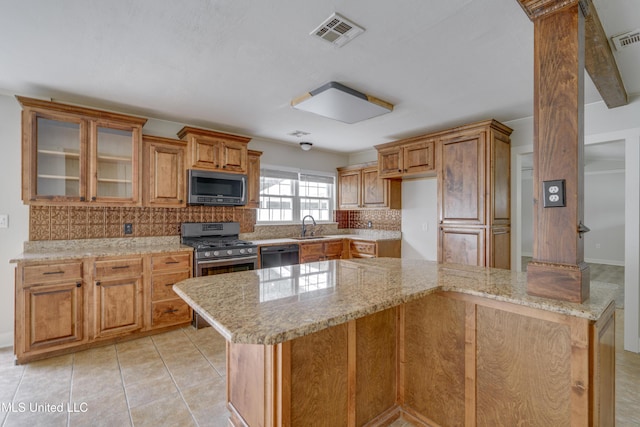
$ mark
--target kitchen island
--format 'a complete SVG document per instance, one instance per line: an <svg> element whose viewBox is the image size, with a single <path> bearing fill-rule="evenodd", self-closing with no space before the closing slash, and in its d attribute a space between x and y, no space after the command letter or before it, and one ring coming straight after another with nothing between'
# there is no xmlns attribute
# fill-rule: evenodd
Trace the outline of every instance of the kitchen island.
<svg viewBox="0 0 640 427"><path fill-rule="evenodd" d="M174 285L174 291L227 339L227 398L232 426L328 425L333 426L387 425L400 416L417 425L614 425L614 308L612 291L606 285L592 282L590 299L581 305L526 295L526 274L502 270L391 258L329 261L190 279Z"/></svg>

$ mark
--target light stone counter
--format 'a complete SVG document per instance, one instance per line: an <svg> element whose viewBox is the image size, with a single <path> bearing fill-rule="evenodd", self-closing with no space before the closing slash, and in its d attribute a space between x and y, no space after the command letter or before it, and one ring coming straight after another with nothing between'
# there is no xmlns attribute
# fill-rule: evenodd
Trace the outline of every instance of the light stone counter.
<svg viewBox="0 0 640 427"><path fill-rule="evenodd" d="M428 261L391 258L367 259L326 261L283 267L188 279L174 285L174 290L228 340L235 343L260 344L272 345L290 340L402 304L438 291L453 291L592 320L598 319L613 299L612 289L592 281L590 299L582 305L526 295L526 274L506 270L436 263Z"/></svg>
<svg viewBox="0 0 640 427"><path fill-rule="evenodd" d="M263 239L251 239L251 242L259 246L265 246L287 244L297 244L317 242L344 239L361 240L373 242L393 240L401 240L401 233L397 232L386 232L374 233L367 233L357 234L353 233L347 234L333 234L321 235L309 238L299 239L287 237Z"/></svg>
<svg viewBox="0 0 640 427"><path fill-rule="evenodd" d="M9 261L12 263L80 259L90 257L139 255L154 253L177 252L183 251L192 252L193 248L180 243L180 236L168 236L164 237L132 238L97 239L62 240L52 241L35 241L25 242L24 252Z"/></svg>

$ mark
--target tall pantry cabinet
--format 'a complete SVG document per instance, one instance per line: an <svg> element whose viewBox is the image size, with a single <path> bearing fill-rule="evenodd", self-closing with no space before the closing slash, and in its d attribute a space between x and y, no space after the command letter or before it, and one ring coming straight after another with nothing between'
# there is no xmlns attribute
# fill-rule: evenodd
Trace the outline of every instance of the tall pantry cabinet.
<svg viewBox="0 0 640 427"><path fill-rule="evenodd" d="M438 252L439 262L485 266L510 269L510 139L511 129L494 120L471 124L453 129L441 134L439 139L438 172L439 225Z"/></svg>

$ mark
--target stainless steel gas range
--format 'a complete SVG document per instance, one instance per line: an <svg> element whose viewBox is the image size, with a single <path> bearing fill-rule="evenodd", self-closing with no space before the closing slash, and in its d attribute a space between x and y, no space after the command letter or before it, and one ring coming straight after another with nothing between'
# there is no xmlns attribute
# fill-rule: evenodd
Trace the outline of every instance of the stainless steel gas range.
<svg viewBox="0 0 640 427"><path fill-rule="evenodd" d="M240 225L236 222L218 222L216 223L182 223L181 228L181 242L194 248L194 255L193 276L197 277L257 269L257 245L239 239ZM203 319L196 315L194 319L194 325L198 328L207 326Z"/></svg>

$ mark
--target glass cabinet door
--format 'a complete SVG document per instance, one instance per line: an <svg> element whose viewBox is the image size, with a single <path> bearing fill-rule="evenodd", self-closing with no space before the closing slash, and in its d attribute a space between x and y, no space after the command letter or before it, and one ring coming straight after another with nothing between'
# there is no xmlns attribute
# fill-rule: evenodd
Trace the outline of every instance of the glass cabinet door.
<svg viewBox="0 0 640 427"><path fill-rule="evenodd" d="M82 143L82 138L84 127L81 121L70 121L40 116L36 116L35 126L36 134L36 165L35 169L36 187L32 194L37 198L71 198L80 200L84 193L82 178L84 166Z"/></svg>
<svg viewBox="0 0 640 427"><path fill-rule="evenodd" d="M137 159L138 139L134 130L97 125L95 132L95 188L92 200L98 201L106 199L128 200L137 201L137 171L135 166Z"/></svg>

